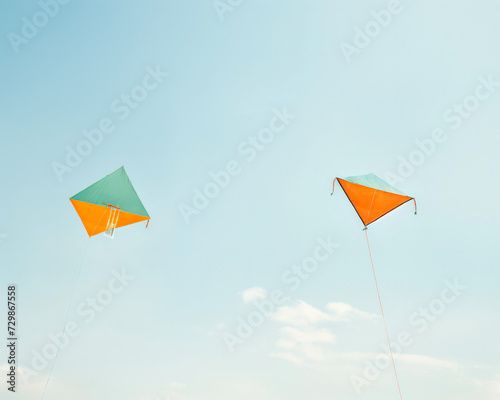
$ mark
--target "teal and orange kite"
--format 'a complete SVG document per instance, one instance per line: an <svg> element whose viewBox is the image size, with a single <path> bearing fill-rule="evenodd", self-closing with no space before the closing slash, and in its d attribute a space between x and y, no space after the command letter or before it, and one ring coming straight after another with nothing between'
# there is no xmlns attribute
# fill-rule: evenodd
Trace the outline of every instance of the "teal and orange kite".
<svg viewBox="0 0 500 400"><path fill-rule="evenodd" d="M149 222L150 217L138 196L124 168L124 166L115 171L70 198L70 200L79 216L89 236L90 237L105 232L108 236L113 237L114 229L146 220Z"/></svg>
<svg viewBox="0 0 500 400"><path fill-rule="evenodd" d="M413 200L415 204L415 215L417 210L415 199L404 194L375 175L371 173L365 175L346 177L348 178L335 178L332 185L337 180L363 223L365 227L407 202Z"/></svg>

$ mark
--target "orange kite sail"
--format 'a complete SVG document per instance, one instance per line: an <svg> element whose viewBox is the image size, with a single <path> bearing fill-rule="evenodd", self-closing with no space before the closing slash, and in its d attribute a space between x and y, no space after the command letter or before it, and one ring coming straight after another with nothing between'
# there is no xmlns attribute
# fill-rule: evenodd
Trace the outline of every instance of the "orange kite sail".
<svg viewBox="0 0 500 400"><path fill-rule="evenodd" d="M364 175L347 177L348 178L335 178L333 182L337 180L365 226L367 226L398 207L407 202L413 200L415 203L415 214L416 212L416 203L414 198L407 196L372 173Z"/></svg>

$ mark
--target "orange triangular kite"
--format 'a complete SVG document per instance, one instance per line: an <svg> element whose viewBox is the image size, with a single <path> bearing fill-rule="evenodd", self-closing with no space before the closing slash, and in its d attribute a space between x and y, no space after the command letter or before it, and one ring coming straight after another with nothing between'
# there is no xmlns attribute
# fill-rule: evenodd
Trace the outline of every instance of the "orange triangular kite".
<svg viewBox="0 0 500 400"><path fill-rule="evenodd" d="M349 177L344 179L340 178L336 178L342 188L365 226L367 226L406 202L407 202L415 199L405 195L373 174Z"/></svg>

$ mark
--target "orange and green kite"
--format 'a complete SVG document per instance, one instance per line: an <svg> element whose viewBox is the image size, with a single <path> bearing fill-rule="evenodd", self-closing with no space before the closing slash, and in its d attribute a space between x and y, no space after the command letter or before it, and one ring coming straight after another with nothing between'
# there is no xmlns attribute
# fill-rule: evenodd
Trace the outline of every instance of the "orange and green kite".
<svg viewBox="0 0 500 400"><path fill-rule="evenodd" d="M70 198L70 200L79 216L89 236L90 237L105 232L113 238L114 229L150 219L149 215L138 196L124 168L125 167L121 167L77 194Z"/></svg>
<svg viewBox="0 0 500 400"><path fill-rule="evenodd" d="M415 199L404 194L375 175L370 173L365 175L346 177L348 178L334 178L333 184L336 179L344 191L365 227L402 205L412 200L415 202ZM416 202L415 204L415 214L416 212Z"/></svg>

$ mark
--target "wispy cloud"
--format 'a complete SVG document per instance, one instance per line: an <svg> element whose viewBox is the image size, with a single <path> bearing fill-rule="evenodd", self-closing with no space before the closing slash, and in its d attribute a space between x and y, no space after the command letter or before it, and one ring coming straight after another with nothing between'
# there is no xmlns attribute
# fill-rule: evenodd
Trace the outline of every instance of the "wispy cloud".
<svg viewBox="0 0 500 400"><path fill-rule="evenodd" d="M266 290L260 287L253 287L247 289L242 292L241 291L241 296L245 304L251 303L252 302L258 299L263 299L267 297L267 293Z"/></svg>
<svg viewBox="0 0 500 400"><path fill-rule="evenodd" d="M304 368L309 368L320 373L329 374L338 372L344 376L356 372L365 361L374 359L381 353L353 352L342 351L338 344L342 340L332 330L339 323L345 323L349 324L359 321L373 322L379 319L378 315L358 309L348 303L330 302L322 309L317 308L303 301L299 301L294 304L280 307L272 318L276 322L282 325L277 331L278 337L275 350L268 355L273 358L279 358L297 367ZM460 370L460 365L454 362L429 356L416 354L402 354L397 358L402 367L413 373L428 373L432 371L436 374L450 373L455 374Z"/></svg>
<svg viewBox="0 0 500 400"><path fill-rule="evenodd" d="M474 379L473 384L481 390L492 394L497 396L497 398L500 398L500 375L498 375L493 379Z"/></svg>
<svg viewBox="0 0 500 400"><path fill-rule="evenodd" d="M362 320L373 321L379 318L376 314L365 312L345 303L332 302L326 305L326 312L312 306L303 301L299 301L294 305L280 307L272 318L277 322L284 324L299 326L315 325L324 322L348 322L358 320Z"/></svg>
<svg viewBox="0 0 500 400"><path fill-rule="evenodd" d="M405 354L400 356L398 362L402 363L416 367L421 366L427 369L429 368L447 370L456 371L460 368L459 364L442 359L432 357L428 356L413 354Z"/></svg>
<svg viewBox="0 0 500 400"><path fill-rule="evenodd" d="M280 330L281 334L285 337L288 342L303 343L335 343L336 339L336 336L326 329L309 328L305 329L299 329L292 327L285 327Z"/></svg>
<svg viewBox="0 0 500 400"><path fill-rule="evenodd" d="M277 322L284 324L299 326L304 326L332 320L330 315L302 301L298 301L296 305L288 306L283 306L279 308L272 318Z"/></svg>
<svg viewBox="0 0 500 400"><path fill-rule="evenodd" d="M341 320L346 322L356 320L375 320L381 318L375 314L362 311L346 303L336 302L330 302L326 307L331 313L331 320L340 322Z"/></svg>
<svg viewBox="0 0 500 400"><path fill-rule="evenodd" d="M336 336L331 331L324 327L318 327L317 324L336 321L331 315L312 306L303 301L298 301L295 305L280 307L273 317L275 321L286 326L280 328L278 332L279 338L276 344L280 351L270 353L271 357L280 358L291 363L298 365L302 365L305 360L320 360L324 359L324 348L320 345L331 345L336 343Z"/></svg>

